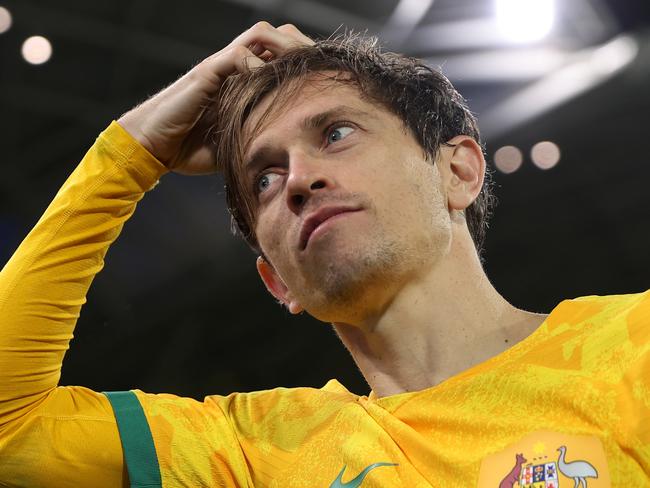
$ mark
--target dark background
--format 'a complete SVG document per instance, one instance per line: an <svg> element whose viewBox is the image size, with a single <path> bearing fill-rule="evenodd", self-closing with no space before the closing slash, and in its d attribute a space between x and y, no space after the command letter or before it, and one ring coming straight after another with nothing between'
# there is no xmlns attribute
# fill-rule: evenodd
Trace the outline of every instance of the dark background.
<svg viewBox="0 0 650 488"><path fill-rule="evenodd" d="M93 2L76 0L0 2L13 13L13 27L0 36L0 264L8 259L101 130L126 110L161 89L203 58L222 47L257 20L265 19L277 25L290 21L312 36L327 36L341 26L378 34L390 48L420 57L440 66L468 99L485 133L488 158L502 145L515 144L527 154L534 142L553 140L563 151L558 166L542 171L526 155L523 166L514 174L495 173L499 202L486 243L486 269L495 286L514 306L547 313L562 299L585 295L639 292L650 287L649 115L650 105L650 7L646 1L558 0L558 19L550 37L531 46L515 46L481 35L477 26L492 14L492 0L421 0L427 7L407 21L396 17L397 0L196 1L183 3L164 0ZM229 233L221 176L187 177L168 175L142 202L107 255L106 268L93 283L63 369L62 384L79 384L99 390L134 389L194 396L286 386L320 386L334 376L355 393L366 394L369 389L330 327L307 316L291 317L267 295L255 271L253 254ZM621 36L636 46L635 58L613 75L537 113L525 102L504 119L498 117L500 107L582 55ZM32 66L21 60L20 45L30 35L45 35L53 44L53 57L44 65ZM535 49L552 48L563 56L561 65L541 73ZM527 63L539 72L510 77L508 69ZM482 68L470 60L494 58L500 61Z"/></svg>

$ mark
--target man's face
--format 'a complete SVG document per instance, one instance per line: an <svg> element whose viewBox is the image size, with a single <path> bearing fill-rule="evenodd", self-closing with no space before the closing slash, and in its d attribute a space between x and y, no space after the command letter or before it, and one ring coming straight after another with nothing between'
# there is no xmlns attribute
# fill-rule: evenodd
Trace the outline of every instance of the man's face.
<svg viewBox="0 0 650 488"><path fill-rule="evenodd" d="M253 134L245 156L245 180L257 194L255 232L260 246L275 272L286 286L291 297L316 318L332 322L349 322L368 314L378 313L391 300L391 294L429 269L449 248L451 226L439 170L426 159L423 150L398 118L382 107L362 99L355 85L313 79L307 83L280 113L272 115L258 132ZM274 98L273 92L254 109L243 130L250 132Z"/></svg>

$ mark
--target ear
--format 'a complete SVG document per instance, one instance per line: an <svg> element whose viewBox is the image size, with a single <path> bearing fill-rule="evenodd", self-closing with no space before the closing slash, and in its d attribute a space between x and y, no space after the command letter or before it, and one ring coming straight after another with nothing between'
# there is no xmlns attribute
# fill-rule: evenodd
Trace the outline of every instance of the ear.
<svg viewBox="0 0 650 488"><path fill-rule="evenodd" d="M288 308L289 312L293 314L297 314L303 311L302 306L293 297L282 279L277 273L273 266L262 257L260 255L257 259L256 264L258 272L268 291L279 301Z"/></svg>
<svg viewBox="0 0 650 488"><path fill-rule="evenodd" d="M448 151L443 151L440 163L440 169L446 189L449 209L462 211L468 207L480 193L484 180L486 164L481 147L472 137L464 135L458 135L447 142L454 147L444 147Z"/></svg>

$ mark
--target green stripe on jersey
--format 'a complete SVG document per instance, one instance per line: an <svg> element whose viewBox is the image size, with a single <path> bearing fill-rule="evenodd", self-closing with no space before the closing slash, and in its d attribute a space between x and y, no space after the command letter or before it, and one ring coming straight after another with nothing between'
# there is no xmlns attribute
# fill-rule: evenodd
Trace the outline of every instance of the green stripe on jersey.
<svg viewBox="0 0 650 488"><path fill-rule="evenodd" d="M152 435L142 407L134 392L130 391L122 391L120 392L103 392L108 398L112 406L117 423L126 464L129 476L131 488L161 488L162 484L159 466Z"/></svg>

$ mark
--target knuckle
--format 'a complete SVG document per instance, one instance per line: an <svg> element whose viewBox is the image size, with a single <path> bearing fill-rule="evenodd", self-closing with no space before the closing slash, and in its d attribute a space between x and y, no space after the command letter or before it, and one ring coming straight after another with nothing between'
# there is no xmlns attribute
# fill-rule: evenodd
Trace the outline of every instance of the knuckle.
<svg viewBox="0 0 650 488"><path fill-rule="evenodd" d="M285 32L300 33L299 29L293 24L289 23L286 23L276 29Z"/></svg>
<svg viewBox="0 0 650 488"><path fill-rule="evenodd" d="M266 31L274 28L273 27L268 21L259 21L252 26L251 30L258 31Z"/></svg>

